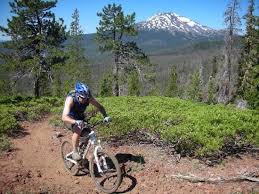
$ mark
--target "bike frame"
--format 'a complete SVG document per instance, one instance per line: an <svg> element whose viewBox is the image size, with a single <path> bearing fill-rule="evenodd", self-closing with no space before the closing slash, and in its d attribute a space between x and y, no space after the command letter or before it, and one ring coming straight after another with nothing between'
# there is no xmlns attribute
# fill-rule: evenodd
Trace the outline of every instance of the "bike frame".
<svg viewBox="0 0 259 194"><path fill-rule="evenodd" d="M86 159L87 154L89 151L91 146L94 146L94 149L93 154L98 170L99 173L103 173L103 170L101 169L97 154L98 149L101 150L102 150L102 148L100 144L100 140L97 141L96 137L93 139L89 139L87 145L87 146L83 152L83 155L82 159ZM70 158L70 156L71 156L73 152L68 153L65 157L66 159L67 160L77 165L78 163L78 162ZM106 161L104 157L101 157L104 167L108 165L107 164ZM93 131L92 130L88 136L90 137L91 135L95 135L95 132ZM98 145L97 143L98 141Z"/></svg>

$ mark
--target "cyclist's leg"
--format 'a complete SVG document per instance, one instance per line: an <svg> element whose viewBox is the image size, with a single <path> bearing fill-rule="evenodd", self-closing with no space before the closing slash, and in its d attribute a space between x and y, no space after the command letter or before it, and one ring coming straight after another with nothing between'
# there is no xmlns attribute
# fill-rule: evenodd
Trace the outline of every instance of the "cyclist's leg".
<svg viewBox="0 0 259 194"><path fill-rule="evenodd" d="M73 132L72 139L73 154L73 158L79 160L81 159L79 154L78 153L78 148L80 135L82 130L77 126L72 124L73 125L69 124L66 123L65 125L66 125L68 129L69 129Z"/></svg>
<svg viewBox="0 0 259 194"><path fill-rule="evenodd" d="M82 130L77 127L73 127L72 129L73 133L72 138L72 142L73 150L76 151L77 151L77 150L79 143L79 142L81 131Z"/></svg>

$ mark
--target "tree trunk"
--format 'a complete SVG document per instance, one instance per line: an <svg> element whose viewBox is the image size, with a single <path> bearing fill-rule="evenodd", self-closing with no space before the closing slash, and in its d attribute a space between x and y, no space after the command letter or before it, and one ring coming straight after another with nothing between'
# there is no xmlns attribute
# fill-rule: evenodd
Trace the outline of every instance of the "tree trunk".
<svg viewBox="0 0 259 194"><path fill-rule="evenodd" d="M115 81L114 85L115 83L113 90L113 92L115 96L119 96L119 69L118 65L119 67L118 62L118 53L115 53L115 61L113 73L114 75L114 83Z"/></svg>
<svg viewBox="0 0 259 194"><path fill-rule="evenodd" d="M37 96L37 99L40 95L40 83L39 78L36 78L35 82L34 83L34 94L36 98Z"/></svg>
<svg viewBox="0 0 259 194"><path fill-rule="evenodd" d="M227 48L226 47L225 54L225 59L221 75L219 83L218 99L218 103L228 104L230 100L230 67L231 63L230 59L230 55Z"/></svg>
<svg viewBox="0 0 259 194"><path fill-rule="evenodd" d="M229 98L230 84L229 77L229 73L226 69L226 71L224 71L223 75L220 81L219 91L218 98L218 103L228 104L227 103L229 102Z"/></svg>

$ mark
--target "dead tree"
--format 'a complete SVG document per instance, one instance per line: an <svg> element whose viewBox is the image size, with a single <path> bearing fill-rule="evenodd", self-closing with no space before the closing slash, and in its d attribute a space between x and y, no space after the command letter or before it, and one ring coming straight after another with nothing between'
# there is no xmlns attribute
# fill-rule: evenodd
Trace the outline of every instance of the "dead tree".
<svg viewBox="0 0 259 194"><path fill-rule="evenodd" d="M226 31L225 40L224 58L224 62L220 72L219 83L218 99L218 103L222 103L226 104L230 102L231 101L233 97L235 81L233 69L233 66L236 60L237 56L237 52L235 48L236 38L236 36L239 30L238 28L240 25L240 19L238 14L239 4L238 0L230 0L230 2L224 14L225 18L225 23L227 27Z"/></svg>

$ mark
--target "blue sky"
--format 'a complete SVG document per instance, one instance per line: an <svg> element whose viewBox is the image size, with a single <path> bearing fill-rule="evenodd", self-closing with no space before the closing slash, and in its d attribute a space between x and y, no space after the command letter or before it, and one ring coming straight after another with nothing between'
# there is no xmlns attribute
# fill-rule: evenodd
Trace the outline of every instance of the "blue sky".
<svg viewBox="0 0 259 194"><path fill-rule="evenodd" d="M136 22L142 21L146 20L153 15L160 12L174 12L179 15L187 17L199 23L216 29L220 29L224 28L224 22L223 14L229 1L230 0L58 0L57 7L53 9L53 10L57 17L62 17L64 20L68 28L71 22L71 16L74 10L78 8L80 15L80 23L85 33L91 33L95 32L99 22L99 17L97 17L96 13L101 11L103 7L109 3L121 4L125 13L129 13L136 12ZM0 25L6 26L7 22L6 23L7 18L11 18L10 8L8 4L9 0L0 0ZM240 0L240 16L242 16L246 13L247 7L247 0ZM256 0L256 4L257 8L255 14L259 16L258 11L259 0ZM0 39L5 39L1 34Z"/></svg>

